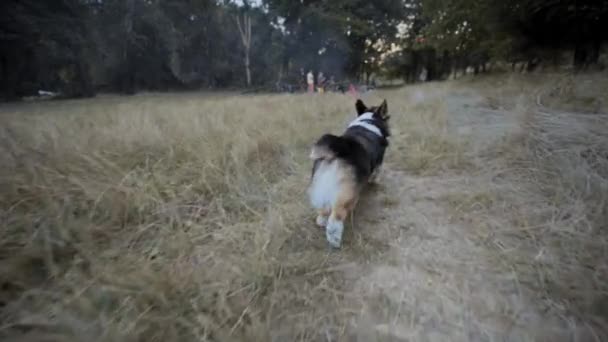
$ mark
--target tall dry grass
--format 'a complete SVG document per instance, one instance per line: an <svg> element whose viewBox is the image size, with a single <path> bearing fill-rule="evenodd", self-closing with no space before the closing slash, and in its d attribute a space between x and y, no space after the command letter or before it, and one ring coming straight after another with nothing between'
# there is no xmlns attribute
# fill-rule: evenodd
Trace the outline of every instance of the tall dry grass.
<svg viewBox="0 0 608 342"><path fill-rule="evenodd" d="M305 341L354 339L352 321L365 301L351 286L359 274L350 274L353 263L367 264L381 260L389 244L368 234L365 229L347 229L345 246L338 252L329 251L322 232L317 229L304 192L310 176L309 147L323 132L339 133L354 114L354 99L346 95L206 96L195 94L146 94L127 98L104 97L93 100L2 105L0 112L0 334L3 340L87 341ZM445 203L453 219L468 225L471 239L486 245L498 272L514 272L523 286L546 297L548 306L581 313L576 319L591 323L606 315L606 236L606 137L605 116L537 110L535 94L547 84L544 80L503 76L489 79L432 84L382 92L365 97L371 103L387 97L393 132L386 166L431 181L447 175L467 175L476 180L464 188L446 189ZM452 103L480 94L479 105L493 113L504 110L516 116L517 129L490 143L484 139L500 134L509 125L474 126L485 118L464 113L459 124L454 125ZM398 209L399 199L384 203ZM481 126L488 134L475 134Z"/></svg>
<svg viewBox="0 0 608 342"><path fill-rule="evenodd" d="M603 103L608 89L608 79L600 75L544 75L538 78L513 75L508 78L492 78L472 81L469 85L485 96L480 106L486 110L498 108L503 109L518 122L517 127L508 135L492 144L481 147L473 186L455 191L444 196L453 220L466 223L478 242L488 245L497 268L514 275L524 295L540 299L547 315L556 315L565 323L563 339L599 341L608 338L607 312L608 274L608 236L605 229L608 222L608 114L588 107L588 101L580 101L581 97L593 99L592 103Z"/></svg>
<svg viewBox="0 0 608 342"><path fill-rule="evenodd" d="M471 164L470 155L467 154L467 148L469 144L468 137L463 135L455 134L450 124L448 101L446 97L453 85L452 83L444 83L435 82L406 88L396 91L388 92L387 96L394 100L389 103L389 109L393 111L391 118L391 124L392 134L390 152L392 166L409 174L424 176L435 175L447 170L466 170Z"/></svg>
<svg viewBox="0 0 608 342"><path fill-rule="evenodd" d="M330 95L320 102L306 96L205 98L161 95L31 104L7 108L1 117L1 245L2 323L0 334L10 339L23 334L32 339L61 340L182 340L268 340L272 336L306 339L319 333L316 328L320 320L333 319L339 328L342 313L324 311L340 300L329 264L341 256L327 253L321 234L314 231L304 193L309 171L307 153L312 140L330 127L339 128L346 115L353 112L352 100Z"/></svg>

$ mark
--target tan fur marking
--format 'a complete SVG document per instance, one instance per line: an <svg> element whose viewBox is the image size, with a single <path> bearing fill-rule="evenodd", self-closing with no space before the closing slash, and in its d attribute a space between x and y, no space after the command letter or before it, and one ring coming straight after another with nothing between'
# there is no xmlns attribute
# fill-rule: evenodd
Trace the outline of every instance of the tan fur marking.
<svg viewBox="0 0 608 342"><path fill-rule="evenodd" d="M332 209L331 217L336 220L343 221L347 218L348 214L353 211L358 199L359 192L357 184L356 184L354 175L351 169L347 167L341 167L340 169L342 182L341 183L337 201Z"/></svg>

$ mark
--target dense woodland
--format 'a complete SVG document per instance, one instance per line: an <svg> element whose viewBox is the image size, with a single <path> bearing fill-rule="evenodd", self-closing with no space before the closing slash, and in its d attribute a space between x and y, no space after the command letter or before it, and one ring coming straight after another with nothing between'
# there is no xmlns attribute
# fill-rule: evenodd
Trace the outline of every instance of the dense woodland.
<svg viewBox="0 0 608 342"><path fill-rule="evenodd" d="M557 65L566 62L579 70L598 63L603 44L608 40L608 1L590 0L264 0L253 3L246 1L190 0L2 0L0 6L0 98L11 99L36 94L40 89L59 92L68 97L94 96L98 92L116 92L131 94L141 90L161 90L248 87L301 82L304 70L324 71L340 80L368 81L371 74L382 74L415 83L424 68L428 80L439 79L468 68L480 73L496 63L522 66L531 72L540 64Z"/></svg>

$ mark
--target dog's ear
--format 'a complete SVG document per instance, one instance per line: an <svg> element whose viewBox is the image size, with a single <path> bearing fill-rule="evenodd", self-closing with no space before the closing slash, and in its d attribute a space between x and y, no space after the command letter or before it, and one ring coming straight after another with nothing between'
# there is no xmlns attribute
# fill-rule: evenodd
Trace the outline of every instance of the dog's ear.
<svg viewBox="0 0 608 342"><path fill-rule="evenodd" d="M388 115L388 111L387 102L385 99L380 106L376 108L375 114L383 120L387 120L391 117Z"/></svg>
<svg viewBox="0 0 608 342"><path fill-rule="evenodd" d="M368 110L366 106L361 99L358 99L356 102L355 106L357 111L357 115L359 116L367 112Z"/></svg>

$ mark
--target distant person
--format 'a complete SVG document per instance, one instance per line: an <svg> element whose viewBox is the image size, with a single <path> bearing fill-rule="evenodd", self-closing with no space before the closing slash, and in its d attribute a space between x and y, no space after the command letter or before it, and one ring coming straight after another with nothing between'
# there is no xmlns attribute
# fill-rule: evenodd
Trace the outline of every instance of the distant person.
<svg viewBox="0 0 608 342"><path fill-rule="evenodd" d="M321 72L318 73L317 82L318 84L317 89L319 93L324 93L324 91L326 79L323 73Z"/></svg>
<svg viewBox="0 0 608 342"><path fill-rule="evenodd" d="M307 78L308 90L309 93L313 93L314 91L314 75L311 69L307 74Z"/></svg>
<svg viewBox="0 0 608 342"><path fill-rule="evenodd" d="M356 99L360 98L359 97L359 93L356 87L351 82L349 85L348 91L351 96Z"/></svg>
<svg viewBox="0 0 608 342"><path fill-rule="evenodd" d="M327 88L331 91L335 91L335 80L334 75L331 75L328 81Z"/></svg>
<svg viewBox="0 0 608 342"><path fill-rule="evenodd" d="M421 82L426 82L428 76L428 72L426 68L424 67L423 67L419 78Z"/></svg>

